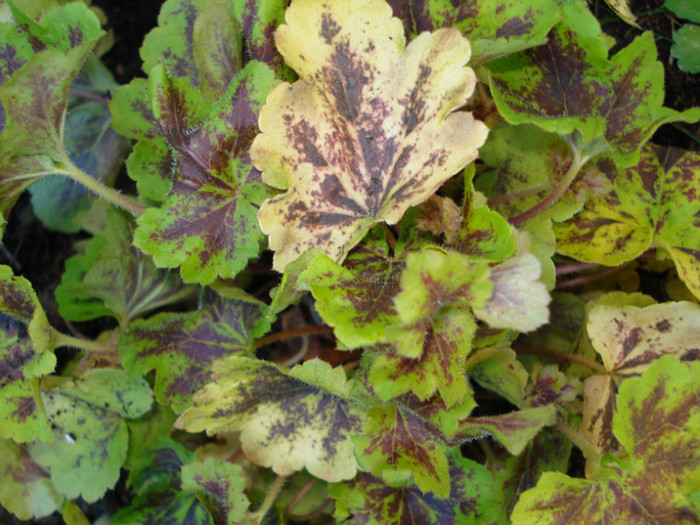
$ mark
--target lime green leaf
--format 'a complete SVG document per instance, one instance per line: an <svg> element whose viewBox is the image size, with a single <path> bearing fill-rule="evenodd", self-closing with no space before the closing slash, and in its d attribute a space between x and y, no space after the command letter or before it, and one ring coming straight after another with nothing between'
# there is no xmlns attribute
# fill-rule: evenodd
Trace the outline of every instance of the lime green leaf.
<svg viewBox="0 0 700 525"><path fill-rule="evenodd" d="M467 0L456 4L449 0L388 0L396 16L402 19L410 36L414 36L422 32L449 26L457 27L472 42L473 52L472 62L479 63L545 43L547 33L560 17L558 4L550 0L540 0L525 2L512 2L506 3L496 0Z"/></svg>
<svg viewBox="0 0 700 525"><path fill-rule="evenodd" d="M466 112L451 113L471 96L476 80L472 70L463 66L470 57L469 43L453 28L420 35L405 48L401 21L391 18L391 8L380 0L366 0L352 5L308 0L294 3L286 12L287 24L278 27L276 42L289 65L303 78L292 85L284 83L273 90L260 116L260 130L251 151L255 165L263 171L263 181L288 192L265 202L258 213L263 231L270 236L270 246L275 252L274 268L281 270L305 250L317 246L339 263L374 224L384 221L394 225L408 208L426 200L445 180L476 158L476 150L486 138L487 128Z"/></svg>
<svg viewBox="0 0 700 525"><path fill-rule="evenodd" d="M666 0L663 7L665 7L679 17L689 20L693 22L700 23L700 7L695 3L682 0Z"/></svg>
<svg viewBox="0 0 700 525"><path fill-rule="evenodd" d="M363 418L362 411L349 400L350 385L342 368L333 369L325 362L313 360L289 370L267 362L241 357L232 357L218 362L213 383L209 383L195 397L195 406L182 413L176 425L191 432L206 430L210 433L241 431L241 443L246 456L253 462L273 469L277 474L287 475L306 467L311 474L327 481L334 482L354 477L357 467L350 436L358 432Z"/></svg>
<svg viewBox="0 0 700 525"><path fill-rule="evenodd" d="M209 117L201 124L197 117L200 110L189 103L201 99L198 93L186 88L184 84L168 77L161 65L151 75L154 91L154 110L162 131L175 152L176 169L171 193L161 208L149 209L139 217L134 244L153 257L158 266L173 267L181 266L181 274L186 282L210 283L218 276L232 278L240 272L250 258L258 255L261 235L254 207L270 194L260 181L260 173L251 165L248 155L248 147L256 131L258 110L274 81L272 70L262 63L251 62L238 75L218 105L211 108Z"/></svg>
<svg viewBox="0 0 700 525"><path fill-rule="evenodd" d="M590 143L597 139L604 139L612 151L615 163L621 166L633 166L638 162L640 148L663 123L681 120L693 122L700 118L700 110L694 109L679 113L663 106L663 67L657 60L653 34L644 33L608 61L608 40L602 33L596 20L582 3L570 3L563 7L563 21L551 31L547 45L496 61L491 64L493 94L500 112L511 123L531 122L545 130L564 135L576 130L581 133L584 143Z"/></svg>
<svg viewBox="0 0 700 525"><path fill-rule="evenodd" d="M72 383L67 383L53 390L42 392L42 398L54 432L53 443L33 442L29 447L29 453L33 460L50 472L53 484L57 491L71 499L81 496L88 502L96 501L102 497L107 489L113 487L119 477L120 468L126 457L127 445L127 427L123 419L138 417L150 409L152 399L150 390L145 380L130 380L122 370L106 369L94 369Z"/></svg>
<svg viewBox="0 0 700 525"><path fill-rule="evenodd" d="M103 34L98 17L83 2L73 2L54 6L40 14L27 12L14 0L8 0L15 21L27 34L29 39L34 41L36 48L43 49L46 45L64 52L81 46L89 49Z"/></svg>
<svg viewBox="0 0 700 525"><path fill-rule="evenodd" d="M700 50L700 25L692 24L685 24L673 33L673 44L671 48L671 53L678 61L678 66L681 70L691 74L695 74L700 72L700 61L697 54Z"/></svg>
<svg viewBox="0 0 700 525"><path fill-rule="evenodd" d="M289 70L285 67L283 59L275 46L274 37L275 29L284 22L285 2L281 0L249 0L245 2L233 2L233 8L237 18L240 22L247 56L267 64L283 77L290 77Z"/></svg>
<svg viewBox="0 0 700 525"><path fill-rule="evenodd" d="M603 158L595 163L613 184L613 191L590 196L583 211L567 222L555 225L558 251L584 261L595 262L612 266L635 258L651 246L662 248L671 255L681 279L696 296L700 297L700 252L697 248L700 244L700 219L696 216L700 211L700 202L696 196L696 189L700 181L700 157L692 152L654 147L644 149L639 164L629 169L615 168L609 159Z"/></svg>
<svg viewBox="0 0 700 525"><path fill-rule="evenodd" d="M263 319L264 307L261 303L216 297L195 312L181 313L160 313L148 319L134 322L120 339L120 354L124 368L130 375L142 375L153 369L157 372L155 391L156 397L160 403L169 404L175 412L179 413L191 406L193 395L211 380L212 364L215 360L235 354L253 355L253 340L270 327Z"/></svg>
<svg viewBox="0 0 700 525"><path fill-rule="evenodd" d="M569 465L569 458L572 447L572 442L557 429L546 427L540 431L519 456L511 456L504 453L500 456L496 457L496 461L489 462L492 466L495 482L495 492L500 496L499 517L494 523L511 524L508 516L519 497L521 493L534 487L544 472L550 471L561 472L566 472Z"/></svg>
<svg viewBox="0 0 700 525"><path fill-rule="evenodd" d="M502 396L515 406L522 407L525 389L528 379L528 374L524 367L517 359L514 351L507 348L483 348L472 354L468 359L465 366L467 376L475 381L485 388L497 393Z"/></svg>
<svg viewBox="0 0 700 525"><path fill-rule="evenodd" d="M409 253L406 259L406 267L401 276L401 290L394 300L401 325L393 327L388 331L387 339L396 344L398 353L404 357L413 358L419 357L424 350L429 330L435 319L451 310L484 307L493 290L493 284L489 279L489 268L485 261L474 262L464 255L454 252L444 252L436 249L426 248L419 252Z"/></svg>
<svg viewBox="0 0 700 525"><path fill-rule="evenodd" d="M140 460L131 471L128 482L131 488L135 490L136 496L129 506L122 509L110 518L110 523L114 525L144 525L158 523L171 523L175 525L212 525L212 519L203 504L199 501L193 492L182 490L181 468L195 460L194 455L178 443L171 440L164 439L151 448L142 452Z"/></svg>
<svg viewBox="0 0 700 525"><path fill-rule="evenodd" d="M55 292L60 314L66 319L83 321L107 315L115 317L125 327L131 320L152 310L178 301L193 293L193 287L183 286L177 274L163 270L156 269L151 259L132 246L133 226L128 216L114 208L107 212L107 225L104 233L93 238L88 244L84 254L74 256L66 262L66 270Z"/></svg>
<svg viewBox="0 0 700 525"><path fill-rule="evenodd" d="M171 174L174 159L166 141L163 137L141 139L136 143L126 162L127 171L130 178L136 182L137 189L139 196L158 202L163 202L172 188Z"/></svg>
<svg viewBox="0 0 700 525"><path fill-rule="evenodd" d="M279 285L273 288L270 292L271 301L268 311L268 317L275 316L283 311L289 306L299 301L308 291L308 286L300 277L307 268L312 260L321 253L317 250L309 250L300 256L298 259L287 265L283 274Z"/></svg>
<svg viewBox="0 0 700 525"><path fill-rule="evenodd" d="M583 435L588 439L603 453L616 451L617 443L612 434L611 422L616 404L616 393L620 378L639 375L655 360L666 354L673 354L685 361L700 360L700 350L696 347L700 336L700 306L687 302L653 304L642 308L635 306L595 305L589 313L588 332L594 348L601 356L609 375L589 377L584 384L584 420L582 428Z"/></svg>
<svg viewBox="0 0 700 525"><path fill-rule="evenodd" d="M494 328L505 328L525 332L531 331L547 323L549 319L549 311L547 307L550 301L550 297L545 285L540 281L541 267L537 258L530 253L521 253L504 262L500 263L491 269L490 278L493 283L493 292L487 303L482 307L474 309L474 315Z"/></svg>
<svg viewBox="0 0 700 525"><path fill-rule="evenodd" d="M199 74L200 85L205 98L214 100L224 93L230 83L241 68L242 58L242 42L240 28L233 12L233 4L220 3L208 4L204 3L203 8L195 20L192 30L193 52L194 58Z"/></svg>
<svg viewBox="0 0 700 525"><path fill-rule="evenodd" d="M657 360L639 377L626 380L621 384L617 411L612 422L615 434L623 445L620 456L612 468L604 468L597 471L592 480L574 479L559 473L545 473L535 488L523 493L514 510L512 517L514 523L562 524L643 523L678 523L698 521L700 511L689 496L697 488L700 459L700 403L700 366L696 361L688 365L680 362L676 356L666 355Z"/></svg>
<svg viewBox="0 0 700 525"><path fill-rule="evenodd" d="M193 30L199 9L200 2L196 0L168 0L162 5L158 18L158 26L147 34L140 50L140 54L143 61L143 70L148 73L157 65L162 64L173 77L186 77L193 86L199 86L199 74L194 54L193 37Z"/></svg>
<svg viewBox="0 0 700 525"><path fill-rule="evenodd" d="M24 371L25 366L33 366L47 364L42 372L48 374L55 368L56 358L52 352L36 353L30 340L24 323L4 314L0 315L0 438L10 438L18 442L26 442L35 439L50 440L52 435L39 392L39 379Z"/></svg>
<svg viewBox="0 0 700 525"><path fill-rule="evenodd" d="M31 45L26 36L15 23L4 22L0 24L0 42L2 42L2 53L0 53L0 85L4 84L12 75L12 74L26 63L32 55L33 51Z"/></svg>
<svg viewBox="0 0 700 525"><path fill-rule="evenodd" d="M545 426L554 424L556 416L556 409L554 404L533 408L529 408L502 415L473 418L468 418L462 421L454 440L469 440L491 435L505 447L511 454L516 455L520 454L537 433Z"/></svg>
<svg viewBox="0 0 700 525"><path fill-rule="evenodd" d="M136 139L153 138L158 134L148 92L148 80L137 77L128 84L119 86L113 93L109 103L109 107L112 114L111 126L119 133L128 138Z"/></svg>
<svg viewBox="0 0 700 525"><path fill-rule="evenodd" d="M335 517L344 521L352 515L351 522L373 525L400 525L437 523L448 525L475 525L490 522L495 512L495 495L493 491L493 478L487 469L478 463L461 457L458 450L450 454L449 474L451 486L449 496L444 500L429 494L425 494L414 485L395 487L389 486L370 474L362 473L353 481L329 487L329 495L336 500Z"/></svg>
<svg viewBox="0 0 700 525"><path fill-rule="evenodd" d="M471 313L466 310L453 309L434 318L427 329L421 354L416 358L407 358L397 352L389 345L382 345L385 350L380 351L372 363L368 379L379 398L386 399L411 391L421 399L427 399L437 391L448 407L462 402L470 391L464 371L466 356L472 345L472 341L476 328L476 323Z"/></svg>
<svg viewBox="0 0 700 525"><path fill-rule="evenodd" d="M24 448L10 440L0 439L0 471L3 481L0 485L0 504L20 519L25 520L47 516L60 508L65 499L54 489L48 474L28 456Z"/></svg>
<svg viewBox="0 0 700 525"><path fill-rule="evenodd" d="M392 486L397 486L406 482L413 476L414 482L422 492L433 492L436 496L444 498L450 495L450 484L449 469L445 452L447 448L442 435L438 428L406 405L395 401L390 401L370 408L367 415L367 420L360 435L353 437L359 465Z"/></svg>
<svg viewBox="0 0 700 525"><path fill-rule="evenodd" d="M378 227L351 254L341 266L324 254L319 255L310 262L306 270L298 278L308 285L316 301L316 307L326 323L334 327L334 332L339 341L347 348L352 349L373 344L383 340L387 327L395 324L399 321L394 305L394 298L399 289L399 280L404 264L390 256L384 230Z"/></svg>
<svg viewBox="0 0 700 525"><path fill-rule="evenodd" d="M236 464L221 462L211 457L201 461L195 461L182 467L182 490L195 492L212 516L216 516L226 523L231 524L239 523L243 518L249 502L244 492L246 481L242 467Z"/></svg>

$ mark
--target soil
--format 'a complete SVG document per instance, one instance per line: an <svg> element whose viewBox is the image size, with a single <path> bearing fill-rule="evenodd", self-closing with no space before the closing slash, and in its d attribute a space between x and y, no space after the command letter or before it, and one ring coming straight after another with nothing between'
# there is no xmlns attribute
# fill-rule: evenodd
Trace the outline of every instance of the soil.
<svg viewBox="0 0 700 525"><path fill-rule="evenodd" d="M9 264L17 274L23 275L32 282L54 326L65 330L65 324L56 313L53 291L60 281L66 259L72 255L74 243L84 237L80 234L70 235L58 234L45 229L32 213L26 192L13 208L0 250L0 264ZM117 81L123 84L138 76L143 76L139 49L146 33L157 24L157 16L162 2L155 0L94 0L93 4L104 10L108 21L107 28L113 33L114 45L103 57L104 62L114 74ZM645 30L652 30L657 37L658 56L665 68L666 90L665 105L680 110L700 105L700 75L690 75L678 69L670 52L672 33L682 24L662 8L664 0L636 0L633 5L634 12L639 14L638 23ZM658 144L700 151L700 124L664 125L651 140ZM628 44L639 34L639 30L624 23L600 0L590 2L591 8L601 21L604 31L615 38L617 43L613 53ZM91 522L125 504L129 497L122 480L116 489L108 493L104 499L94 505L81 505ZM56 515L33 521L19 521L0 508L0 524L12 525L21 523L46 525L63 524L62 519ZM101 329L100 325L82 324L80 329L88 335L97 335ZM125 188L129 187L130 181L123 173L118 184Z"/></svg>

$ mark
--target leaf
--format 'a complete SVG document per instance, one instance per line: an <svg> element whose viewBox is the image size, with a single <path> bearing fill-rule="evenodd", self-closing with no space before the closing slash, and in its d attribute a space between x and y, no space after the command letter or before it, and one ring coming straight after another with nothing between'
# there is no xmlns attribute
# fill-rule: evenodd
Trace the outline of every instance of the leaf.
<svg viewBox="0 0 700 525"><path fill-rule="evenodd" d="M68 383L53 390L42 392L42 398L55 435L52 443L33 442L29 446L29 454L34 461L50 472L52 482L57 491L71 500L81 496L89 503L101 498L107 489L113 487L119 477L119 470L126 457L127 443L127 428L123 419L138 417L150 409L152 399L150 389L143 379L131 380L121 370L107 369L93 369L72 384Z"/></svg>
<svg viewBox="0 0 700 525"><path fill-rule="evenodd" d="M679 17L689 20L693 22L700 23L700 8L695 4L691 2L686 2L683 0L665 0L664 7L672 12Z"/></svg>
<svg viewBox="0 0 700 525"><path fill-rule="evenodd" d="M210 457L202 461L195 461L182 467L182 490L195 492L213 517L217 516L217 522L232 524L240 523L244 516L249 502L244 492L245 486L245 479L242 467L236 464L222 462Z"/></svg>
<svg viewBox="0 0 700 525"><path fill-rule="evenodd" d="M42 372L47 374L53 371L56 363L55 355L51 352L38 353L34 349L27 332L26 324L5 314L0 315L0 438L10 438L20 443L38 439L49 441L52 435L40 396L38 378L26 373L25 367L39 365L43 368Z"/></svg>
<svg viewBox="0 0 700 525"><path fill-rule="evenodd" d="M67 500L62 511L62 515L63 519L67 525L90 525L90 522L77 504L71 500Z"/></svg>
<svg viewBox="0 0 700 525"><path fill-rule="evenodd" d="M422 352L418 358L406 358L388 345L382 345L383 350L379 351L371 366L369 380L378 396L385 400L410 391L417 395L420 399L427 399L437 391L448 407L462 402L471 391L464 373L466 356L472 346L473 337L476 330L476 323L470 311L454 309L433 319L427 330L423 344Z"/></svg>
<svg viewBox="0 0 700 525"><path fill-rule="evenodd" d="M620 379L641 374L655 360L666 354L674 354L685 362L700 359L700 350L696 347L700 333L700 306L687 302L653 304L642 308L636 306L598 305L590 310L588 322L588 333L594 348L601 356L609 374L605 376L593 376L584 382L585 403L584 407L582 433L603 453L614 452L618 445L612 434L611 422L616 404L617 390Z"/></svg>
<svg viewBox="0 0 700 525"><path fill-rule="evenodd" d="M202 91L206 99L215 100L226 91L228 86L241 68L242 62L242 46L241 31L233 11L233 4L226 4L217 3L209 5L205 4L195 20L192 30L193 53L199 76Z"/></svg>
<svg viewBox="0 0 700 525"><path fill-rule="evenodd" d="M262 133L257 137L250 152L266 183L288 192L265 202L259 212L260 223L275 253L274 268L280 270L305 250L317 246L339 263L376 222L397 223L407 209L427 199L445 180L476 158L476 150L484 141L488 129L465 112L450 113L464 103L473 90L476 79L471 69L462 66L469 58L469 45L455 29L420 35L405 48L401 21L391 18L391 8L379 0L365 0L350 7L344 4L323 4L316 0L295 2L286 12L287 24L278 28L276 42L286 61L303 79L292 85L283 83L271 92L258 120Z"/></svg>
<svg viewBox="0 0 700 525"><path fill-rule="evenodd" d="M511 123L531 122L547 131L565 135L577 130L586 144L603 138L612 152L615 163L620 166L633 166L638 162L640 149L660 125L674 121L694 121L700 118L700 111L694 109L679 113L663 106L663 66L655 60L656 55L653 34L645 33L637 38L628 46L608 60L609 41L602 33L596 20L583 4L571 3L563 7L563 19L550 34L546 45L490 63L492 74L491 87L499 112Z"/></svg>
<svg viewBox="0 0 700 525"><path fill-rule="evenodd" d="M195 87L199 87L199 74L194 54L193 35L193 30L199 9L199 0L167 0L161 7L158 17L158 26L147 34L140 50L140 54L143 61L143 70L148 73L157 65L162 64L173 77L185 77Z"/></svg>
<svg viewBox="0 0 700 525"><path fill-rule="evenodd" d="M688 73L693 74L700 72L700 61L697 57L700 49L700 26L695 24L685 24L673 33L673 44L671 48L671 55L677 59L679 69Z"/></svg>
<svg viewBox="0 0 700 525"><path fill-rule="evenodd" d="M545 426L554 424L556 416L555 405L547 405L542 407L524 409L506 414L465 419L461 423L454 440L462 441L480 438L488 434L492 436L513 455L519 455L539 431Z"/></svg>
<svg viewBox="0 0 700 525"><path fill-rule="evenodd" d="M449 469L445 453L447 447L438 428L402 403L390 401L371 407L367 413L367 419L360 435L353 437L359 466L393 486L398 486L406 482L413 476L414 482L423 493L430 492L443 499L450 495L450 484Z"/></svg>
<svg viewBox="0 0 700 525"><path fill-rule="evenodd" d="M466 373L469 378L474 380L483 387L499 394L515 406L522 407L525 389L528 379L528 374L524 367L517 359L514 351L507 348L482 348L470 355L465 364Z"/></svg>
<svg viewBox="0 0 700 525"><path fill-rule="evenodd" d="M310 474L330 482L353 478L357 468L350 436L358 432L363 418L362 411L353 404L349 397L350 387L342 368L331 369L330 365L318 360L312 360L289 371L272 363L240 357L232 357L218 362L214 382L207 385L195 397L195 406L182 414L175 425L190 432L205 430L210 433L241 431L241 443L247 458L254 463L270 468L279 475L287 475L306 467Z"/></svg>
<svg viewBox="0 0 700 525"><path fill-rule="evenodd" d="M700 219L696 216L700 211L700 202L696 197L696 189L700 179L700 157L692 152L654 147L644 150L639 163L633 168L624 170L613 166L609 159L602 158L595 163L613 184L613 192L589 197L583 211L567 222L555 225L554 230L557 237L557 251L583 261L599 263L612 266L634 259L651 246L662 248L670 254L681 279L696 296L700 297L700 254L697 248L700 244Z"/></svg>
<svg viewBox="0 0 700 525"><path fill-rule="evenodd" d="M472 62L477 64L531 47L545 43L547 33L560 17L558 5L550 0L505 3L497 1L471 0L456 2L448 0L429 1L423 0L413 0L409 2L398 0L388 0L396 16L402 19L410 36L414 36L422 32L448 26L457 27L472 42L473 52Z"/></svg>
<svg viewBox="0 0 700 525"><path fill-rule="evenodd" d="M399 322L394 305L394 298L399 289L399 280L404 263L390 256L389 247L385 239L386 233L383 229L378 228L370 233L365 241L355 249L341 266L324 254L319 255L310 261L305 271L299 276L299 280L307 284L316 300L316 308L325 322L334 327L334 332L340 343L349 349L359 348L382 341L385 337L386 328Z"/></svg>
<svg viewBox="0 0 700 525"><path fill-rule="evenodd" d="M158 130L150 103L150 98L148 92L148 80L141 78L135 78L128 84L122 85L116 88L109 102L109 108L112 115L111 127L126 138L138 139L155 138L158 134Z"/></svg>
<svg viewBox="0 0 700 525"><path fill-rule="evenodd" d="M134 322L120 339L120 354L124 369L132 376L143 375L154 368L156 372L155 394L159 403L168 404L178 414L192 405L192 396L212 379L212 365L215 360L235 354L253 355L253 340L270 327L264 320L264 305L251 300L247 301L217 297L210 300L197 311L184 313L160 313L148 319Z"/></svg>
<svg viewBox="0 0 700 525"><path fill-rule="evenodd" d="M495 506L495 496L492 488L493 480L491 475L485 467L473 461L463 458L457 451L450 454L449 474L452 486L449 495L445 500L422 492L414 485L395 487L389 486L370 474L360 473L355 480L347 483L329 486L329 495L336 500L335 517L345 523L362 523L368 525L414 525L432 523L470 525L489 523L494 514Z"/></svg>
<svg viewBox="0 0 700 525"><path fill-rule="evenodd" d="M550 296L545 285L539 281L541 270L540 264L536 257L530 253L521 253L497 265L491 269L490 278L493 283L493 292L487 303L482 307L474 309L474 315L494 328L505 328L525 332L535 330L549 321L549 311L547 307L550 301Z"/></svg>
<svg viewBox="0 0 700 525"><path fill-rule="evenodd" d="M68 260L62 280L55 292L60 314L65 318L76 321L84 321L104 316L114 316L124 328L135 318L155 309L182 300L193 293L193 287L183 286L178 276L166 270L156 269L151 259L132 246L133 224L125 214L115 209L107 211L107 225L103 234L94 237L88 244L84 254L74 256Z"/></svg>
<svg viewBox="0 0 700 525"><path fill-rule="evenodd" d="M193 492L182 490L181 468L194 461L194 455L178 443L168 439L160 441L154 446L142 452L141 460L130 472L128 485L136 492L136 496L129 506L121 509L109 519L111 524L118 525L128 525L156 523L171 523L175 525L211 525L212 520L204 506L197 498Z"/></svg>
<svg viewBox="0 0 700 525"><path fill-rule="evenodd" d="M627 0L606 0L606 4L624 21L628 24L637 28L640 29L642 28L636 23L636 18L631 9L629 4Z"/></svg>
<svg viewBox="0 0 700 525"><path fill-rule="evenodd" d="M469 308L480 308L485 304L493 289L493 283L489 280L490 271L488 265L482 261L471 261L467 256L454 252L445 252L427 247L420 252L409 253L406 259L406 267L401 276L401 290L394 300L395 306L401 324L391 328L387 335L387 339L396 345L398 354L410 358L420 357L427 343L429 331L440 316L454 310Z"/></svg>
<svg viewBox="0 0 700 525"><path fill-rule="evenodd" d="M135 181L139 196L158 202L164 202L173 185L171 178L174 160L172 153L163 137L147 138L138 141L126 161L127 172L130 178Z"/></svg>
<svg viewBox="0 0 700 525"><path fill-rule="evenodd" d="M156 403L150 411L137 419L132 419L127 421L129 447L126 459L124 463L124 468L131 471L136 467L143 452L155 445L157 441L170 437L170 435L174 430L173 424L177 416L169 407Z"/></svg>
<svg viewBox="0 0 700 525"><path fill-rule="evenodd" d="M248 55L253 59L266 63L283 78L290 77L289 69L285 67L283 59L275 47L274 34L277 27L284 22L285 14L285 3L281 0L248 0L244 2L233 2L233 8L237 19L241 21L241 27L244 38L244 44Z"/></svg>
<svg viewBox="0 0 700 525"><path fill-rule="evenodd" d="M47 516L60 508L65 498L54 490L47 472L31 460L22 446L15 444L12 440L0 439L0 473L4 482L0 486L0 504L22 521Z"/></svg>
<svg viewBox="0 0 700 525"><path fill-rule="evenodd" d="M656 360L641 377L625 380L620 387L619 404L620 409L613 419L614 433L624 444L622 455L611 467L598 470L593 480L574 479L559 473L545 473L535 488L523 493L514 510L512 517L513 523L572 524L633 523L676 523L697 521L700 513L688 497L697 485L700 417L698 408L700 368L696 362L686 365L675 356L668 355Z"/></svg>
<svg viewBox="0 0 700 525"><path fill-rule="evenodd" d="M528 385L524 398L526 407L539 407L554 403L559 405L572 404L582 397L582 387L581 383L577 378L568 376L559 370L558 365L551 365L543 366L535 365L530 373L531 381Z"/></svg>
<svg viewBox="0 0 700 525"><path fill-rule="evenodd" d="M218 105L214 106L204 122L200 122L197 99L202 102L199 94L168 76L161 65L151 73L154 109L161 129L175 152L176 168L171 192L162 207L149 209L139 217L134 244L153 257L158 266L181 267L181 274L186 282L210 283L218 276L232 278L241 271L249 259L257 255L262 237L255 215L256 207L268 194L259 179L260 175L248 159L248 147L256 131L258 109L275 81L271 70L262 63L251 62L238 75Z"/></svg>

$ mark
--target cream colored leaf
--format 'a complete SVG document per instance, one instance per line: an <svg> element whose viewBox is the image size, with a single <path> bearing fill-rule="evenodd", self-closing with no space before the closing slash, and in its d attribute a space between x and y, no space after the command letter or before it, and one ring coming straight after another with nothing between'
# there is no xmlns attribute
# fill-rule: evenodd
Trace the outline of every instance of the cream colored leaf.
<svg viewBox="0 0 700 525"><path fill-rule="evenodd" d="M295 0L286 12L287 24L280 27L275 37L279 51L302 78L293 84L282 83L271 92L259 118L260 133L250 150L255 166L263 172L263 181L288 192L264 202L258 215L263 231L269 235L269 247L276 251L274 265L279 271L309 248L320 248L338 263L362 238L372 225L382 221L397 223L407 209L428 199L445 180L475 159L489 129L466 112L455 112L472 94L477 78L466 64L470 56L470 45L455 28L423 33L405 47L403 27L384 0L361 0L350 2L324 2L320 0Z"/></svg>

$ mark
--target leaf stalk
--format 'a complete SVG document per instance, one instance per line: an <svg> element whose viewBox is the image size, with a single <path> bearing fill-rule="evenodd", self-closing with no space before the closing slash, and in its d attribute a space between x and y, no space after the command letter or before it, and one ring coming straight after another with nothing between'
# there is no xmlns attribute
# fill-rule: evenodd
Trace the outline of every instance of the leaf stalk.
<svg viewBox="0 0 700 525"><path fill-rule="evenodd" d="M284 484L288 477L279 475L275 480L268 490L262 503L258 509L254 512L249 514L248 517L250 522L256 525L260 525L268 512L279 495Z"/></svg>

